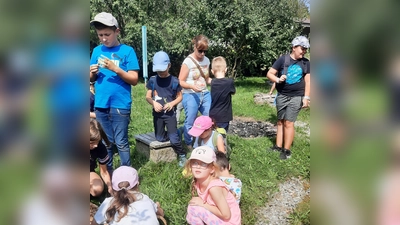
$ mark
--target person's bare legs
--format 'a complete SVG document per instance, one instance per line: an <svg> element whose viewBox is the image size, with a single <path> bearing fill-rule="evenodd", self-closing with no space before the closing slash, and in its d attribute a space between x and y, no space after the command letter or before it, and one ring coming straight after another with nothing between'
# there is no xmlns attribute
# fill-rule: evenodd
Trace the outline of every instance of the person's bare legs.
<svg viewBox="0 0 400 225"><path fill-rule="evenodd" d="M284 148L288 150L290 150L292 144L294 139L295 131L294 126L294 122L288 121L289 120L284 120L283 124L284 130L283 134L284 138Z"/></svg>
<svg viewBox="0 0 400 225"><path fill-rule="evenodd" d="M90 172L90 194L93 196L98 196L103 192L104 186L103 181L98 174L94 172Z"/></svg>
<svg viewBox="0 0 400 225"><path fill-rule="evenodd" d="M278 120L277 125L277 129L276 142L276 146L281 148L283 144L284 130L284 120Z"/></svg>

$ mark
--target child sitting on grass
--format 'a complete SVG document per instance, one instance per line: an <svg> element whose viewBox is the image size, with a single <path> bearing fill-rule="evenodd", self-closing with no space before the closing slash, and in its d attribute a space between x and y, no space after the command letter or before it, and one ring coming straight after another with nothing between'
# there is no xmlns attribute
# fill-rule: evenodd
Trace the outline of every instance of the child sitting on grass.
<svg viewBox="0 0 400 225"><path fill-rule="evenodd" d="M157 215L164 216L163 210L158 202L154 203L147 195L139 192L139 178L136 169L128 166L121 166L114 171L112 177L112 187L114 191L113 197L106 198L100 206L94 217L92 224L96 225L106 223L110 225L123 225L127 224L134 225L159 225Z"/></svg>
<svg viewBox="0 0 400 225"><path fill-rule="evenodd" d="M241 224L241 211L235 198L224 183L217 177L216 172L219 169L216 163L216 156L214 150L207 146L201 146L194 149L190 157L185 166L187 172L186 177L193 176L192 187L192 198L189 203L187 210L187 215L186 219L188 223L192 225L203 224L237 225Z"/></svg>
<svg viewBox="0 0 400 225"><path fill-rule="evenodd" d="M240 203L242 184L241 180L237 178L232 174L231 175L229 171L230 169L230 165L227 156L221 152L217 152L216 155L216 162L220 170L216 170L216 175L226 184L229 189L234 195L238 204Z"/></svg>

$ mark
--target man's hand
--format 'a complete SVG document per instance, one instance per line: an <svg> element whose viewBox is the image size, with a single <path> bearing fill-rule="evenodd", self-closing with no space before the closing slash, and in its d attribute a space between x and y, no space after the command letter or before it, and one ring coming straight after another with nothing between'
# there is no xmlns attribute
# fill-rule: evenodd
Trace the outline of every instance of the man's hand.
<svg viewBox="0 0 400 225"><path fill-rule="evenodd" d="M310 99L305 98L304 97L302 101L303 105L302 103L302 108L306 108L310 107Z"/></svg>

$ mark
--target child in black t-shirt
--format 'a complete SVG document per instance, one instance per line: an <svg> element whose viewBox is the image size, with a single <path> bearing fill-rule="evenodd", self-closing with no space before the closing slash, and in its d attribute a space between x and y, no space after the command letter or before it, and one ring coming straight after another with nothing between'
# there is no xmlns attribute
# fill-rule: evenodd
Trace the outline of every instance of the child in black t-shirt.
<svg viewBox="0 0 400 225"><path fill-rule="evenodd" d="M110 160L106 147L102 141L103 140L105 141L106 145L110 144L100 124L95 119L91 118L90 121L90 193L92 196L96 196L100 195L103 191L104 187L103 181L107 185L109 194L112 194L112 189L110 175L107 169L107 164ZM97 165L98 160L100 167L100 177L95 171Z"/></svg>
<svg viewBox="0 0 400 225"><path fill-rule="evenodd" d="M179 158L179 166L183 167L186 161L186 152L183 150L180 136L177 129L177 121L175 112L177 104L182 101L182 89L177 78L169 74L170 62L169 56L164 51L158 51L153 58L153 72L157 72L157 75L150 78L146 86L147 90L146 97L147 102L153 106L153 121L156 141L164 142L169 140L172 146Z"/></svg>
<svg viewBox="0 0 400 225"><path fill-rule="evenodd" d="M212 60L211 71L215 78L211 82L211 106L209 114L211 118L213 118L215 122L217 127L223 128L228 131L230 121L233 120L232 105L232 96L236 91L233 79L224 77L227 70L227 64L225 58L220 55Z"/></svg>

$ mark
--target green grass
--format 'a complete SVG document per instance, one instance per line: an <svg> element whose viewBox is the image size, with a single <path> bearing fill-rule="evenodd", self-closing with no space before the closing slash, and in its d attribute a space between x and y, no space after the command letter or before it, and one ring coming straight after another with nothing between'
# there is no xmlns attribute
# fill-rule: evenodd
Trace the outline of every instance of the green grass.
<svg viewBox="0 0 400 225"><path fill-rule="evenodd" d="M278 184L290 177L296 177L300 176L309 179L310 175L310 146L309 139L296 135L292 148L293 152L291 160L285 161L279 161L279 153L267 152L266 148L273 145L274 140L266 137L250 139L244 139L234 135L229 135L228 139L232 149L231 159L232 173L242 180L243 188L241 201L242 219L242 225L256 224L257 218L256 211L263 206L278 189ZM177 161L170 163L152 163L136 153L134 135L153 131L151 107L145 100L145 88L143 82L132 88L133 101L131 114L132 119L129 129L129 135L132 152L132 165L139 170L141 191L160 203L165 212L165 217L170 224L175 225L186 224L185 217L187 204L191 197L190 192L190 180L182 177L182 169L177 165ZM233 97L233 108L234 116L250 117L260 121L268 121L276 124L276 109L267 105L254 105L253 97L255 93L260 92L266 93L270 87L266 85L266 78L248 78L234 82L238 92ZM301 110L298 120L308 123L310 111ZM117 158L114 165L120 165Z"/></svg>

